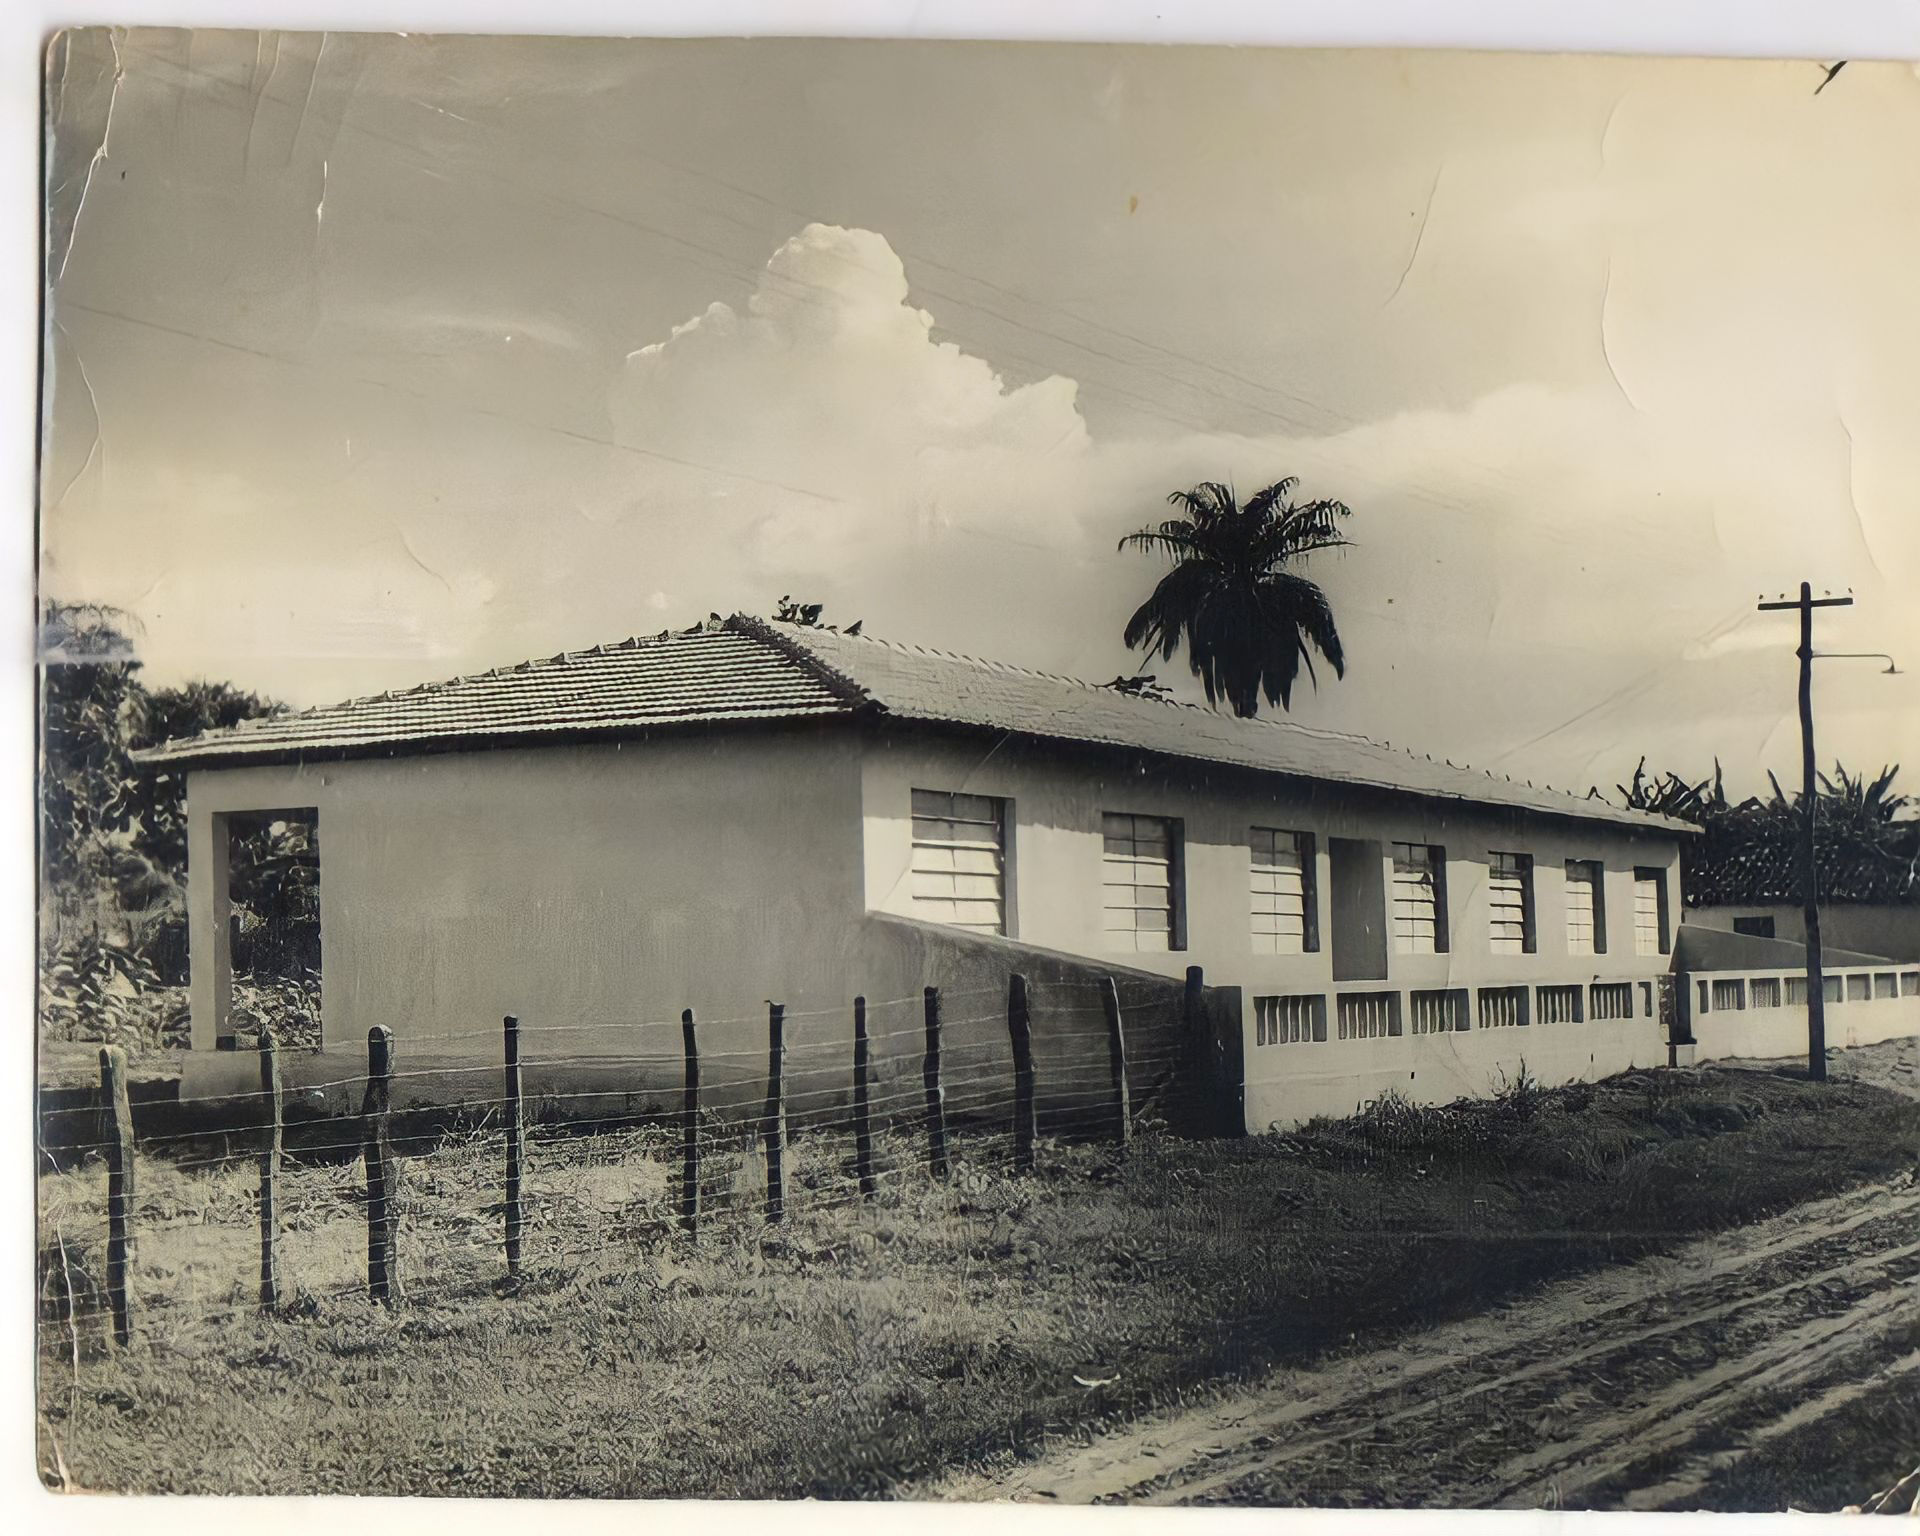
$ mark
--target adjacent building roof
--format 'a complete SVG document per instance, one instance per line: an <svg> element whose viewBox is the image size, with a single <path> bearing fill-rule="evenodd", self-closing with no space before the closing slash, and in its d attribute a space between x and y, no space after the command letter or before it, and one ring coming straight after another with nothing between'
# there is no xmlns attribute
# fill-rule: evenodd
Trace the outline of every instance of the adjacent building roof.
<svg viewBox="0 0 1920 1536"><path fill-rule="evenodd" d="M737 615L690 630L620 643L317 709L266 717L162 744L135 755L150 766L210 767L305 758L367 756L618 735L692 724L860 715L987 729L1024 736L1119 748L1449 800L1684 833L1698 830L1689 823L1438 761L1356 736L1314 730L1288 721L1246 720L1195 705L1137 695L1076 679L879 639Z"/></svg>

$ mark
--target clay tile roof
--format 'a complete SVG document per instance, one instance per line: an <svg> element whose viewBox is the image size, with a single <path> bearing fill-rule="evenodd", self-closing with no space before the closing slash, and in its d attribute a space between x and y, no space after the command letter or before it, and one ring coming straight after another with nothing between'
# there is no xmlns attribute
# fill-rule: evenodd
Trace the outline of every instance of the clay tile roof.
<svg viewBox="0 0 1920 1536"><path fill-rule="evenodd" d="M702 629L544 659L316 709L248 720L229 728L162 743L135 756L150 765L236 763L302 756L370 756L417 750L622 733L662 726L848 713L857 703L802 660L755 636L730 629Z"/></svg>
<svg viewBox="0 0 1920 1536"><path fill-rule="evenodd" d="M1246 720L1190 704L1134 695L1069 677L882 639L737 615L721 623L590 650L307 712L269 717L161 745L135 755L146 764L211 766L315 756L359 756L610 736L691 724L867 714L1125 749L1448 800L1692 834L1692 824L1431 759L1361 737L1315 730L1288 721Z"/></svg>

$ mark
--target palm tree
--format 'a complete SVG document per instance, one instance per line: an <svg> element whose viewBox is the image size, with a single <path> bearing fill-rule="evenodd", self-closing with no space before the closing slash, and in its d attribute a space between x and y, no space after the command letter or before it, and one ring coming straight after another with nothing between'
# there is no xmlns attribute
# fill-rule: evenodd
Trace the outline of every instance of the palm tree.
<svg viewBox="0 0 1920 1536"><path fill-rule="evenodd" d="M1317 650L1340 677L1344 675L1344 653L1327 596L1317 584L1288 567L1316 551L1348 545L1336 524L1351 511L1339 500L1289 501L1298 479L1287 476L1240 503L1230 486L1209 481L1167 497L1181 515L1123 537L1118 545L1170 555L1175 565L1128 621L1123 638L1129 647L1157 648L1165 661L1184 643L1192 671L1202 682L1210 703L1224 698L1241 718L1256 715L1262 698L1286 708L1302 662L1317 688L1312 651Z"/></svg>

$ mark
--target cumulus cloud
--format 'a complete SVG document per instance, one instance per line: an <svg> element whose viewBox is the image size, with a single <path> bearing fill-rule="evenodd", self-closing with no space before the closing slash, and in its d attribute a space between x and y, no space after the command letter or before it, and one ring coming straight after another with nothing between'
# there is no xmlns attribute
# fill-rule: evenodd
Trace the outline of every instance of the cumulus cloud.
<svg viewBox="0 0 1920 1536"><path fill-rule="evenodd" d="M935 338L935 318L913 304L904 266L880 234L812 225L777 251L744 311L717 304L629 357L614 416L622 440L755 477L709 483L730 504L748 569L884 631L1103 676L1129 663L1117 631L1159 571L1114 547L1120 533L1158 516L1167 490L1217 476L1251 487L1286 473L1354 505L1354 550L1319 564L1342 615L1353 681L1301 701L1301 718L1583 783L1613 773L1622 754L1713 718L1723 732L1769 741L1790 698L1777 685L1784 639L1752 616L1753 595L1785 567L1892 597L1881 565L1889 547L1850 506L1850 465L1859 448L1832 424L1741 419L1712 405L1645 413L1610 386L1583 391L1514 384L1458 410L1411 411L1326 436L1187 434L1097 440L1088 433L1072 381L1055 377L1013 388L985 361Z"/></svg>

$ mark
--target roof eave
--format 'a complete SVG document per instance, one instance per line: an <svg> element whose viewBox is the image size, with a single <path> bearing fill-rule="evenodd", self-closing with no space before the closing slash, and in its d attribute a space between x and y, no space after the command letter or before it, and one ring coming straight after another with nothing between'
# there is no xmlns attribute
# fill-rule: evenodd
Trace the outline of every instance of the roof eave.
<svg viewBox="0 0 1920 1536"><path fill-rule="evenodd" d="M383 741L290 743L253 747L238 745L230 738L172 750L172 742L129 754L138 765L158 771L222 769L295 763L382 759L566 745L599 745L642 740L658 734L678 734L736 726L757 727L851 720L870 711L870 706L851 705L762 713L719 713L697 717L588 726L561 726L510 731L425 734Z"/></svg>
<svg viewBox="0 0 1920 1536"><path fill-rule="evenodd" d="M1044 733L888 709L876 703L870 714L908 725L942 728L1139 755L1182 764L1200 763L1298 783L1343 786L1374 793L1498 811L1608 825L1626 830L1699 836L1704 830L1690 822L1595 801L1605 809L1599 813L1582 808L1589 803L1572 798L1566 807L1539 806L1481 798L1437 789L1422 789L1387 781L1338 776L1232 760L1209 755L1063 734Z"/></svg>

